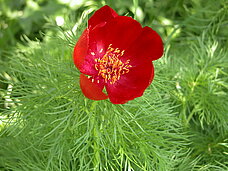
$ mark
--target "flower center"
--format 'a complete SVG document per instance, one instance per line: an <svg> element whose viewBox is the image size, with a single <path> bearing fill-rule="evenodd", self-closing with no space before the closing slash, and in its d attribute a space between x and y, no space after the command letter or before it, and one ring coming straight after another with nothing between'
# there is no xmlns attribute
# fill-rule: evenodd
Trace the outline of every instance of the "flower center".
<svg viewBox="0 0 228 171"><path fill-rule="evenodd" d="M121 75L128 73L130 68L133 66L129 65L130 60L128 60L125 62L121 61L119 57L123 56L125 51L123 49L122 51L117 48L111 48L112 44L110 44L106 52L102 58L97 58L95 59L96 65L95 63L95 68L98 72L98 76L101 76L105 81L105 83L110 82L110 84L114 84L116 81L120 79Z"/></svg>

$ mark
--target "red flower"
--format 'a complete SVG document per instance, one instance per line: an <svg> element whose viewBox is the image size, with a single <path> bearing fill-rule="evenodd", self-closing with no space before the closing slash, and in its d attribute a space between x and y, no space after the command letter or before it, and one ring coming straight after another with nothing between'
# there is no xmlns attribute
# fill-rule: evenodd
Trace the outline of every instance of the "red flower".
<svg viewBox="0 0 228 171"><path fill-rule="evenodd" d="M155 31L148 27L142 28L138 22L130 17L124 16L119 16L113 9L108 6L104 6L95 12L88 22L88 28L86 28L74 48L74 62L76 66L82 74L80 76L80 86L83 93L87 98L94 100L103 100L109 98L112 103L117 104L122 104L137 97L142 96L145 89L149 86L153 79L154 75L154 70L152 61L161 57L163 53L163 46L161 38ZM107 94L102 91L105 87Z"/></svg>

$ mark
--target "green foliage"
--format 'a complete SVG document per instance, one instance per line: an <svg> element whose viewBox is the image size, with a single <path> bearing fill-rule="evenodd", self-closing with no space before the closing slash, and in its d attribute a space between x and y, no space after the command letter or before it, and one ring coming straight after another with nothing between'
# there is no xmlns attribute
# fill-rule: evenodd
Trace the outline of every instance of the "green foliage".
<svg viewBox="0 0 228 171"><path fill-rule="evenodd" d="M132 0L118 1L81 1L77 4L65 3L60 0L51 2L43 0L36 1L26 0L15 2L0 0L1 8L1 27L6 23L10 23L9 28L2 31L6 42L17 47L7 54L8 61L0 61L0 170L26 171L61 170L65 171L106 170L162 171L173 170L228 170L227 156L228 152L228 94L228 75L227 20L227 4L224 0L215 1L211 0L207 1L184 0L178 1L169 0L165 1L150 0L144 1ZM79 85L79 72L75 67L72 61L72 55L73 47L86 25L86 21L92 12L104 4L108 4L121 14L131 16L156 30L162 37L165 44L165 52L164 57L155 62L155 78L152 84L145 92L143 96L123 105L114 105L107 101L91 101L82 95ZM64 19L64 25L57 27L55 21L58 14ZM26 15L14 18L10 18L13 12L23 11ZM45 34L36 34L47 21ZM19 40L16 35L20 37L22 33L27 34L22 36L24 40ZM2 48L5 44L0 42ZM50 17L44 19L45 15Z"/></svg>
<svg viewBox="0 0 228 171"><path fill-rule="evenodd" d="M226 71L228 66L227 53L224 49L218 48L218 43L215 41L205 40L204 35L203 38L194 44L190 48L192 52L188 54L190 54L189 60L187 60L182 63L183 69L179 72L176 73L176 88L175 95L178 99L177 100L182 106L181 116L182 116L186 125L192 120L196 120L200 123L202 128L206 125L204 124L213 125L220 129L221 133L225 132L228 128L227 126L228 120L227 114L228 112L227 104L228 100L227 91L228 86L227 83L227 75Z"/></svg>
<svg viewBox="0 0 228 171"><path fill-rule="evenodd" d="M63 13L64 5L58 4L56 0L52 1L42 0L37 1L29 0L0 0L0 56L0 60L4 59L10 51L12 51L17 42L21 40L21 35L25 34L31 39L35 40L36 39L41 39L41 32L45 31L44 25L46 24L45 17L50 15L54 16L59 12Z"/></svg>

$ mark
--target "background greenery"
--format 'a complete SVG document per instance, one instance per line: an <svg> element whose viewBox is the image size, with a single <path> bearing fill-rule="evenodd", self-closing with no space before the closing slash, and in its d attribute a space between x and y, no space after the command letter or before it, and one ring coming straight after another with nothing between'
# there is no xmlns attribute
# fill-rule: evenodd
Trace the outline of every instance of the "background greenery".
<svg viewBox="0 0 228 171"><path fill-rule="evenodd" d="M132 170L137 171L146 170L150 171L155 170L167 171L172 170L228 170L228 40L228 3L224 0L132 0L104 0L100 1L90 0L16 0L0 0L0 137L0 170L7 171L27 171L61 170L65 171L106 170ZM163 39L165 47L164 57L155 62L155 79L152 84L145 92L143 96L123 105L114 105L107 101L93 101L84 98L80 90L78 80L79 72L72 63L72 50L79 36L86 26L86 22L93 12L105 4L109 5L121 15L132 16L145 26L150 26L160 34Z"/></svg>

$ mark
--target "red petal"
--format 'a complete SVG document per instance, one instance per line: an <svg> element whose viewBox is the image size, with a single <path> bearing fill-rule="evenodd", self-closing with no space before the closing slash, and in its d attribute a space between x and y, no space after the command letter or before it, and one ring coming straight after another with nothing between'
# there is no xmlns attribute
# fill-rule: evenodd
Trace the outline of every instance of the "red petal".
<svg viewBox="0 0 228 171"><path fill-rule="evenodd" d="M140 34L142 30L140 23L130 17L124 16L118 16L109 22L104 26L106 30L105 37L105 41L107 46L111 43L113 48L118 48L121 50L125 50L129 47L128 46L132 44Z"/></svg>
<svg viewBox="0 0 228 171"><path fill-rule="evenodd" d="M91 17L88 22L89 28L92 28L99 24L103 22L107 22L114 18L118 16L118 15L113 9L106 5L104 6L95 12Z"/></svg>
<svg viewBox="0 0 228 171"><path fill-rule="evenodd" d="M143 58L147 58L150 60L156 60L162 56L163 54L163 45L161 37L153 30L152 29L148 27L144 27L141 33L134 43L126 50L126 55L129 56L134 57L137 62L139 62L138 59L143 60L145 59Z"/></svg>
<svg viewBox="0 0 228 171"><path fill-rule="evenodd" d="M74 48L74 52L73 56L74 60L74 63L79 70L81 69L81 65L83 64L86 54L87 55L89 40L89 30L88 29L84 30L84 31L76 44Z"/></svg>
<svg viewBox="0 0 228 171"><path fill-rule="evenodd" d="M89 31L89 45L87 53L84 59L83 64L80 69L81 72L86 75L96 75L98 72L95 68L94 66L96 62L95 61L96 58L102 58L105 53L105 42L102 40L105 40L104 35L104 28L101 23L94 28L94 29ZM101 51L102 48L102 53Z"/></svg>
<svg viewBox="0 0 228 171"><path fill-rule="evenodd" d="M102 91L103 88L102 88L95 83L90 80L90 79L83 74L81 74L80 77L80 86L82 91L85 96L86 97L92 100L103 100L108 98L108 96L104 93Z"/></svg>
<svg viewBox="0 0 228 171"><path fill-rule="evenodd" d="M106 88L107 91L109 96L110 101L115 104L121 104L125 103L130 100L133 100L134 98L142 96L146 88L149 86L153 79L154 75L154 70L152 62L148 62L143 65L138 66L134 68L131 68L129 73L122 75L121 76L120 80L113 84L108 84Z"/></svg>

